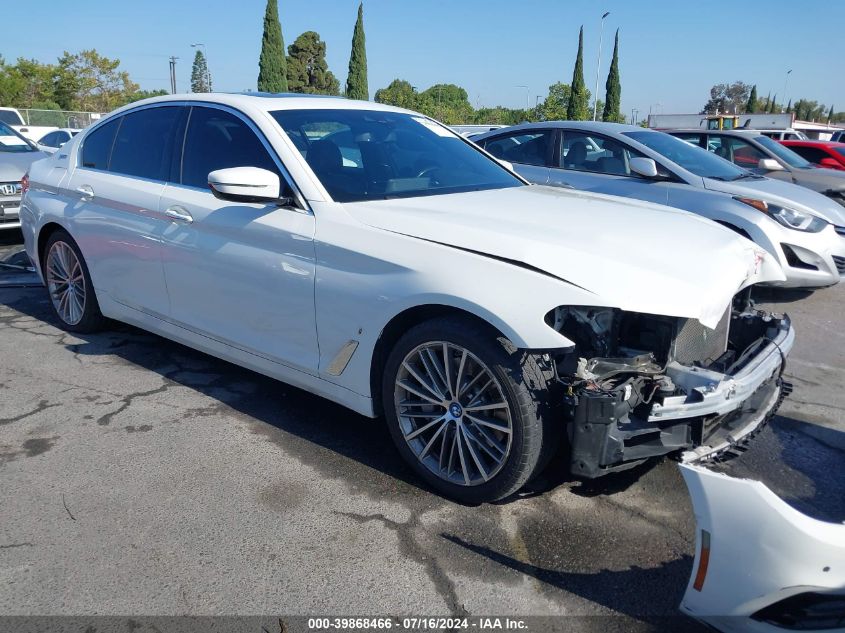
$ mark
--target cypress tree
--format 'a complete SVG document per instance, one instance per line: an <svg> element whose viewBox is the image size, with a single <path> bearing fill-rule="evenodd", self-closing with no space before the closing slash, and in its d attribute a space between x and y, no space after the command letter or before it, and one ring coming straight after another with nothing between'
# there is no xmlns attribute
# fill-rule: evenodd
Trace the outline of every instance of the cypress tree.
<svg viewBox="0 0 845 633"><path fill-rule="evenodd" d="M772 114L776 112L776 100L777 96L776 93L773 99L772 99L770 104L769 106L768 113Z"/></svg>
<svg viewBox="0 0 845 633"><path fill-rule="evenodd" d="M771 100L771 94L770 92L767 96L766 100L761 110L762 113L766 113L769 111Z"/></svg>
<svg viewBox="0 0 845 633"><path fill-rule="evenodd" d="M579 42L578 49L571 87L571 92L569 102L567 109L567 120L585 120L589 119L589 99L583 73L583 27L582 25L579 34Z"/></svg>
<svg viewBox="0 0 845 633"><path fill-rule="evenodd" d="M262 41L262 45L259 62L259 72L257 84L258 90L264 92L288 92L287 68L284 43L279 18L277 0L267 0Z"/></svg>
<svg viewBox="0 0 845 633"><path fill-rule="evenodd" d="M612 59L606 83L606 96L602 118L603 121L616 122L620 122L622 118L620 110L621 106L621 85L619 71L618 49L619 47L619 30L617 29L615 37L615 41Z"/></svg>
<svg viewBox="0 0 845 633"><path fill-rule="evenodd" d="M828 124L830 123L834 116L834 107L835 106L831 105L827 116Z"/></svg>
<svg viewBox="0 0 845 633"><path fill-rule="evenodd" d="M788 113L792 113L791 97L790 99L787 106L786 112Z"/></svg>
<svg viewBox="0 0 845 633"><path fill-rule="evenodd" d="M197 50L192 68L191 79L191 91L195 93L204 93L212 91L210 77L208 70L206 58L200 50Z"/></svg>
<svg viewBox="0 0 845 633"><path fill-rule="evenodd" d="M351 54L349 64L346 88L346 97L352 99L369 100L364 24L363 26L363 3L361 2L358 8L358 14L353 33Z"/></svg>
<svg viewBox="0 0 845 633"><path fill-rule="evenodd" d="M752 87L745 109L745 113L754 113L757 109L758 103L757 88L755 83Z"/></svg>

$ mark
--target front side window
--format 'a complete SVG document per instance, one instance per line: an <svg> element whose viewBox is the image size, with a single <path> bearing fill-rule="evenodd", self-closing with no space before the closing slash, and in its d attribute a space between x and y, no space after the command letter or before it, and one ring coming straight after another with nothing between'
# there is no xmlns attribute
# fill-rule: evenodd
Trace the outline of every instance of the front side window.
<svg viewBox="0 0 845 633"><path fill-rule="evenodd" d="M386 111L349 109L314 109L310 110L281 110L270 113L302 155L314 173L335 201L346 202L432 195L520 186L525 184L498 163L446 128L420 115Z"/></svg>
<svg viewBox="0 0 845 633"><path fill-rule="evenodd" d="M625 132L624 135L631 138L699 177L720 180L735 180L749 176L748 172L700 147L695 147L684 141L666 133L644 130L643 131Z"/></svg>
<svg viewBox="0 0 845 633"><path fill-rule="evenodd" d="M182 108L175 106L149 108L125 115L117 132L108 169L114 173L160 181L168 180L173 149L177 138L175 132L179 117L182 113Z"/></svg>
<svg viewBox="0 0 845 633"><path fill-rule="evenodd" d="M816 164L820 163L822 159L829 157L827 153L819 148L802 146L790 146L789 149L811 162Z"/></svg>
<svg viewBox="0 0 845 633"><path fill-rule="evenodd" d="M579 171L585 171L610 175L631 175L629 161L633 154L626 146L615 140L583 132L565 131L564 133L560 159L561 165L564 169Z"/></svg>
<svg viewBox="0 0 845 633"><path fill-rule="evenodd" d="M243 120L231 113L215 108L195 106L191 111L187 131L181 169L181 184L208 190L208 174L216 170L235 167L257 167L279 174L279 170L267 150L253 131ZM292 196L290 189L285 190L286 180L280 176L282 187L282 196Z"/></svg>
<svg viewBox="0 0 845 633"><path fill-rule="evenodd" d="M96 128L84 137L82 147L82 167L103 170L108 170L108 163L117 130L120 125L120 118L116 118L105 123Z"/></svg>
<svg viewBox="0 0 845 633"><path fill-rule="evenodd" d="M528 132L524 131L494 138L487 141L484 146L487 151L497 158L519 164L542 166L550 166L554 135L552 130L539 130Z"/></svg>
<svg viewBox="0 0 845 633"><path fill-rule="evenodd" d="M719 156L734 163L739 166L748 169L756 169L760 160L768 157L763 152L744 140L735 137L717 136L712 136L709 140L708 148Z"/></svg>

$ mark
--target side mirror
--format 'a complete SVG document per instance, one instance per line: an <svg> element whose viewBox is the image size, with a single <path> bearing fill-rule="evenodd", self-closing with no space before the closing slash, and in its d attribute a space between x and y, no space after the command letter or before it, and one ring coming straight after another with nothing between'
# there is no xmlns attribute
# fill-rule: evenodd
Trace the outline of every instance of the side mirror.
<svg viewBox="0 0 845 633"><path fill-rule="evenodd" d="M500 164L510 171L514 171L514 168L512 163L508 161L501 159L496 159Z"/></svg>
<svg viewBox="0 0 845 633"><path fill-rule="evenodd" d="M770 158L764 158L759 160L758 164L758 168L765 171L780 171L784 169L782 165L774 159Z"/></svg>
<svg viewBox="0 0 845 633"><path fill-rule="evenodd" d="M822 158L819 163L820 166L826 168L838 170L843 170L845 167L835 159L831 158Z"/></svg>
<svg viewBox="0 0 845 633"><path fill-rule="evenodd" d="M639 175L650 179L658 177L658 171L656 163L653 159L644 157L632 157L629 162L631 171Z"/></svg>
<svg viewBox="0 0 845 633"><path fill-rule="evenodd" d="M262 202L279 201L280 191L280 180L278 175L270 171L255 167L235 167L213 171L208 174L208 184L215 197L225 200L240 202Z"/></svg>

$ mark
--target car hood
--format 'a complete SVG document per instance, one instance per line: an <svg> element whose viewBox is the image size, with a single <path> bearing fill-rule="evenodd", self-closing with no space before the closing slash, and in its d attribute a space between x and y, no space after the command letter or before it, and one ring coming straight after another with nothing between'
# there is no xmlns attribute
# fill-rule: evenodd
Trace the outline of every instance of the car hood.
<svg viewBox="0 0 845 633"><path fill-rule="evenodd" d="M839 226L845 225L845 208L834 200L824 195L806 187L774 179L764 177L731 182L720 181L704 178L705 188L737 196L761 198L768 202L817 215Z"/></svg>
<svg viewBox="0 0 845 633"><path fill-rule="evenodd" d="M616 197L541 186L524 186L498 190L343 204L350 215L363 223L384 230L512 262L555 277L596 295L596 305L607 305L630 311L698 319L703 325L714 328L729 305L734 294L749 284L785 279L779 265L751 242L708 220L668 207Z"/></svg>
<svg viewBox="0 0 845 633"><path fill-rule="evenodd" d="M19 181L28 169L32 162L45 158L47 154L40 152L0 152L0 181L5 182Z"/></svg>

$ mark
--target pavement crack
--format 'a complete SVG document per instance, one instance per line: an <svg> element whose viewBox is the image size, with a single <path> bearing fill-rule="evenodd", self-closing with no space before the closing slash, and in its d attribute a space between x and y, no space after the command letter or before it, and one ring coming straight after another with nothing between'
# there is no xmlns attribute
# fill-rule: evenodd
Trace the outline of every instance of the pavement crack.
<svg viewBox="0 0 845 633"><path fill-rule="evenodd" d="M105 426L109 425L112 419L130 407L134 400L164 392L172 385L164 384L159 387L154 389L129 394L121 399L121 404L117 409L104 415L97 419L97 424L101 426Z"/></svg>
<svg viewBox="0 0 845 633"><path fill-rule="evenodd" d="M24 419L37 414L49 408L61 406L59 403L49 403L48 400L41 400L35 408L19 415L7 418L0 418L0 425L10 424Z"/></svg>
<svg viewBox="0 0 845 633"><path fill-rule="evenodd" d="M23 542L19 543L15 543L4 545L0 545L0 549L9 549L21 547L32 547L34 543L28 542Z"/></svg>
<svg viewBox="0 0 845 633"><path fill-rule="evenodd" d="M380 523L397 535L400 551L409 558L422 565L438 593L446 603L452 616L466 616L470 615L465 606L459 602L454 582L448 576L433 556L427 553L419 544L414 537L413 530L419 526L419 517L418 513L413 513L407 522L403 523L391 520L381 513L367 515L345 512L336 512L358 523L363 524L375 521Z"/></svg>

